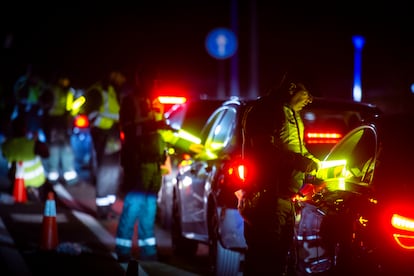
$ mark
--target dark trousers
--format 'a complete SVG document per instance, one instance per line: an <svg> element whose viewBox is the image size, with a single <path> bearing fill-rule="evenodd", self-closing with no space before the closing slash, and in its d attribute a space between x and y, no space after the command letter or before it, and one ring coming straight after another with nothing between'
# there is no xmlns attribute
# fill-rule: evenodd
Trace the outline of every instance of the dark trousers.
<svg viewBox="0 0 414 276"><path fill-rule="evenodd" d="M109 211L109 209L105 207L110 207L113 202L109 199L116 195L119 187L121 171L120 162L120 151L110 152L107 151L107 143L109 143L111 139L119 139L119 131L116 126L107 130L94 127L95 128L91 128L91 133L95 154L96 162L95 179L97 207L102 207L105 211Z"/></svg>
<svg viewBox="0 0 414 276"><path fill-rule="evenodd" d="M254 219L249 223L245 223L244 229L244 233L248 248L246 253L245 262L244 275L284 275L287 270L287 265L288 253L292 245L294 229L294 205L291 200L280 198L265 198L260 200L254 215Z"/></svg>

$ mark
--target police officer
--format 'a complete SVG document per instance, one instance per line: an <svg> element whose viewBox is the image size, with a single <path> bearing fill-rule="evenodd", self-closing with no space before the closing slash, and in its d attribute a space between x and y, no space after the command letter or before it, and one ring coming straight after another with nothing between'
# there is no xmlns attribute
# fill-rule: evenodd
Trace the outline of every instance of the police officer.
<svg viewBox="0 0 414 276"><path fill-rule="evenodd" d="M115 202L120 179L120 150L121 148L119 123L120 97L120 91L122 86L126 80L123 74L117 71L112 71L109 75L107 79L101 83L94 84L86 93L86 100L84 109L88 114L89 119L91 123L91 135L93 143L96 168L95 178L96 194L96 203L97 217L101 219L106 219L111 218L114 214L112 206Z"/></svg>
<svg viewBox="0 0 414 276"><path fill-rule="evenodd" d="M168 157L166 153L166 145L186 145L181 147L185 150L191 150L199 153L203 147L188 143L181 143L177 135L166 126L163 114L163 106L154 96L154 91L157 86L157 71L152 67L145 66L137 73L135 82L136 86L134 90L122 100L120 112L120 122L121 128L125 135L124 141L122 146L121 163L124 175L120 190L124 196L124 203L116 234L116 251L119 261L127 261L131 258L132 238L135 224L138 220L138 243L141 260L158 260L157 245L154 229L157 209L157 197L162 181L163 168L168 172Z"/></svg>
<svg viewBox="0 0 414 276"><path fill-rule="evenodd" d="M49 146L50 155L47 161L48 180L53 183L61 179L67 184L70 185L76 184L78 180L78 175L75 169L75 160L70 138L72 130L72 122L73 118L72 107L76 93L75 89L70 86L70 79L65 74L58 77L56 84L53 83L50 88L45 91L42 98L46 98L51 99L50 107L45 110L44 121L44 128L47 142Z"/></svg>
<svg viewBox="0 0 414 276"><path fill-rule="evenodd" d="M244 232L248 248L246 253L245 268L245 275L261 274L272 275L285 275L287 264L287 257L293 237L294 221L294 205L291 199L301 187L306 173L316 172L319 162L306 148L304 141L304 126L300 116L300 110L312 101L312 97L300 74L290 73L285 75L281 85L264 96L255 101L247 112L244 123L246 158L253 160L253 164L260 164L256 169L256 173L248 186L253 188L246 190L244 198L240 202L240 210L245 219ZM258 126L257 122L265 122L266 127Z"/></svg>
<svg viewBox="0 0 414 276"><path fill-rule="evenodd" d="M29 199L35 201L44 200L49 188L46 181L45 171L41 159L49 157L49 151L46 143L42 142L35 137L31 138L27 138L27 120L22 116L17 116L11 123L11 135L2 143L2 153L8 162L9 164L9 177L13 184L15 173L18 162L22 161L24 182Z"/></svg>

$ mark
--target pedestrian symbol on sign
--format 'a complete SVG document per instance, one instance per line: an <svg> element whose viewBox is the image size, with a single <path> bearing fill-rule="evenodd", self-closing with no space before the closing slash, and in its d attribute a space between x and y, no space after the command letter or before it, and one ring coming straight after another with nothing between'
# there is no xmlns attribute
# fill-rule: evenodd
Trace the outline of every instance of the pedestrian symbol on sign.
<svg viewBox="0 0 414 276"><path fill-rule="evenodd" d="M213 57L217 59L225 59L231 57L236 52L237 48L237 39L235 35L232 31L225 28L217 28L209 33L206 39L206 48L209 54Z"/></svg>

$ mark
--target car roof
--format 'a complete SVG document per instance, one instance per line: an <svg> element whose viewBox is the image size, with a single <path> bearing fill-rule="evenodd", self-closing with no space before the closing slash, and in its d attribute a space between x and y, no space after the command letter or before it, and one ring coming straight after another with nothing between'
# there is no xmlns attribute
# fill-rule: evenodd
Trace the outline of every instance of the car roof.
<svg viewBox="0 0 414 276"><path fill-rule="evenodd" d="M369 103L361 102L357 102L349 100L342 99L330 98L314 97L312 103L306 106L303 110L309 109L326 108L326 109L334 107L337 110L352 110L362 112L367 112L379 115L383 114L382 110L377 106L373 104Z"/></svg>

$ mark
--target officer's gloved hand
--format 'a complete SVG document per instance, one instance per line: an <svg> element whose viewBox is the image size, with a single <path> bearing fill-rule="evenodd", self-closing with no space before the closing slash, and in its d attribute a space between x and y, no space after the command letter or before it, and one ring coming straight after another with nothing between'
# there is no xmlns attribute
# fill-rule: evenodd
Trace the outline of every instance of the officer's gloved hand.
<svg viewBox="0 0 414 276"><path fill-rule="evenodd" d="M317 163L313 160L307 157L302 156L298 154L297 157L298 157L296 160L296 164L295 168L300 171L305 173L309 173L313 170L318 168L318 167Z"/></svg>
<svg viewBox="0 0 414 276"><path fill-rule="evenodd" d="M312 161L308 168L310 172L315 172L315 174L318 170L320 166L320 161L318 161L312 160Z"/></svg>
<svg viewBox="0 0 414 276"><path fill-rule="evenodd" d="M316 174L317 170L318 172L319 166L319 162L311 159L309 159L309 163L308 163L306 168L305 173Z"/></svg>

